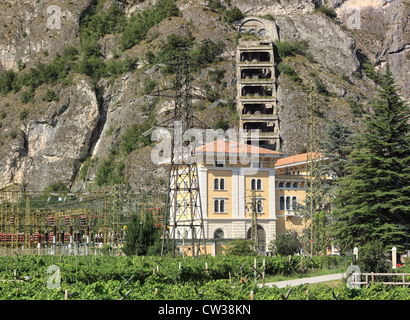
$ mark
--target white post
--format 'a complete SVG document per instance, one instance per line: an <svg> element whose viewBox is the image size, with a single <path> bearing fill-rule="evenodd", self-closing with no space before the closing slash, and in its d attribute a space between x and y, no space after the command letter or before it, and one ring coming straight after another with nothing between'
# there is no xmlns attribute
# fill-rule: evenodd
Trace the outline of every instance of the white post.
<svg viewBox="0 0 410 320"><path fill-rule="evenodd" d="M355 264L357 262L358 258L358 249L356 246L353 250L354 260Z"/></svg>
<svg viewBox="0 0 410 320"><path fill-rule="evenodd" d="M40 257L41 249L41 244L42 243L38 242L37 247L38 254Z"/></svg>
<svg viewBox="0 0 410 320"><path fill-rule="evenodd" d="M396 269L397 265L397 249L398 248L394 247L392 249L392 268L395 269Z"/></svg>
<svg viewBox="0 0 410 320"><path fill-rule="evenodd" d="M73 237L72 234L71 236L70 234L68 249L69 247L69 256L73 255L72 254Z"/></svg>

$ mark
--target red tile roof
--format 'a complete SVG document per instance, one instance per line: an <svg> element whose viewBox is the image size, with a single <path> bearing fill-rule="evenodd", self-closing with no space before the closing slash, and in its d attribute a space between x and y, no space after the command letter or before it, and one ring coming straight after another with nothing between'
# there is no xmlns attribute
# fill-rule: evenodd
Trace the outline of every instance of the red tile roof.
<svg viewBox="0 0 410 320"><path fill-rule="evenodd" d="M308 154L309 153L302 153L304 154L299 154L286 157L278 159L275 166L277 167L281 166L294 164L299 163L307 162ZM322 152L321 154L320 152L319 155L322 159L323 155Z"/></svg>
<svg viewBox="0 0 410 320"><path fill-rule="evenodd" d="M229 140L218 140L198 147L195 149L196 153L209 154L221 153L230 154L257 154L266 156L267 155L280 157L283 153L260 147L253 146L251 145Z"/></svg>

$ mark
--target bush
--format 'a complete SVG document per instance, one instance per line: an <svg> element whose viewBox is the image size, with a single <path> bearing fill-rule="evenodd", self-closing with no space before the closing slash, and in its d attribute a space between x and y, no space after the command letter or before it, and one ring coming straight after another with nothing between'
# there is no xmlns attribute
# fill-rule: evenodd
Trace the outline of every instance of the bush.
<svg viewBox="0 0 410 320"><path fill-rule="evenodd" d="M103 162L97 170L95 179L95 183L99 186L119 184L124 182L124 171L125 167L124 163L120 162L116 164L112 155L108 159Z"/></svg>
<svg viewBox="0 0 410 320"><path fill-rule="evenodd" d="M189 52L189 54L193 61L201 66L213 63L217 58L223 52L225 45L222 41L214 42L208 39L202 41L201 45L194 49Z"/></svg>
<svg viewBox="0 0 410 320"><path fill-rule="evenodd" d="M322 13L333 19L337 17L337 15L335 11L331 8L329 7L323 6L319 8L318 7L317 11Z"/></svg>
<svg viewBox="0 0 410 320"><path fill-rule="evenodd" d="M244 18L244 16L240 9L236 7L233 8L229 10L226 10L225 15L226 20L228 23L232 23L236 21L240 20Z"/></svg>
<svg viewBox="0 0 410 320"><path fill-rule="evenodd" d="M13 83L15 80L17 75L14 71L10 70L0 74L0 92L4 95L5 95L11 91L12 91L13 87Z"/></svg>
<svg viewBox="0 0 410 320"><path fill-rule="evenodd" d="M32 102L34 101L34 97L35 93L34 89L31 87L26 91L22 92L21 96L20 97L20 101L24 104L25 104L31 101Z"/></svg>
<svg viewBox="0 0 410 320"><path fill-rule="evenodd" d="M132 17L129 22L125 27L120 40L120 46L122 50L126 50L131 48L136 45L140 42L145 39L149 29L160 22L164 19L173 16L179 16L180 14L179 8L175 5L174 1L170 0L160 0L151 10L147 9L141 13L136 16Z"/></svg>
<svg viewBox="0 0 410 320"><path fill-rule="evenodd" d="M290 233L282 234L277 234L276 239L271 241L270 245L269 246L269 250L273 251L275 255L291 255L295 254L299 252L301 248L301 244L298 238L298 234L295 232L288 232Z"/></svg>
<svg viewBox="0 0 410 320"><path fill-rule="evenodd" d="M256 256L257 254L252 248L252 244L251 240L239 239L237 239L232 242L229 246L226 251L226 255L248 256Z"/></svg>
<svg viewBox="0 0 410 320"><path fill-rule="evenodd" d="M384 249L381 243L375 241L373 242L368 242L363 246L359 248L359 255L357 263L359 267L361 272L367 272L386 273L390 269L385 257L384 253Z"/></svg>
<svg viewBox="0 0 410 320"><path fill-rule="evenodd" d="M53 90L49 89L48 88L45 94L42 98L43 101L51 102L52 101L59 101L59 99L57 95Z"/></svg>
<svg viewBox="0 0 410 320"><path fill-rule="evenodd" d="M80 25L80 36L83 41L88 42L92 40L97 40L108 34L116 32L120 32L123 30L125 22L125 17L119 9L118 4L115 3L109 8L105 11L102 10L104 5L105 0L96 0L91 7L81 20Z"/></svg>
<svg viewBox="0 0 410 320"><path fill-rule="evenodd" d="M302 83L302 79L301 79L293 68L287 64L281 62L281 63L278 64L278 71L291 77L292 80L298 83Z"/></svg>
<svg viewBox="0 0 410 320"><path fill-rule="evenodd" d="M25 108L22 108L24 109L20 112L19 117L20 121L21 121L27 118L28 114L29 114L29 110Z"/></svg>
<svg viewBox="0 0 410 320"><path fill-rule="evenodd" d="M307 48L308 50L308 45L306 41L291 41L283 40L281 41L277 41L276 40L275 45L278 51L278 53L281 59L283 59L289 56L293 56L297 54L305 56L307 56L308 53Z"/></svg>
<svg viewBox="0 0 410 320"><path fill-rule="evenodd" d="M178 58L181 54L181 50L192 45L193 43L193 37L190 35L186 36L186 37L174 34L167 37L167 41L161 45L158 55L161 61L178 61ZM174 74L176 69L174 65L167 65L164 69L164 74Z"/></svg>

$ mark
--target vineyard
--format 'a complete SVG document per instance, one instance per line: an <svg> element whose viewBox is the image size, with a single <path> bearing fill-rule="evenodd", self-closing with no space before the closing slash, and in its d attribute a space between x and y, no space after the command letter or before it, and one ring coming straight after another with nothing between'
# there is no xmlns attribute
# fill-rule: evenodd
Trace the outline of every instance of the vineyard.
<svg viewBox="0 0 410 320"><path fill-rule="evenodd" d="M302 272L300 258L276 257L244 257L235 256L223 257L161 259L157 257L117 257L106 255L76 256L47 256L21 255L0 258L0 299L5 300L179 300L331 300L340 300L410 300L410 287L384 286L380 284L372 284L369 288L349 289L345 284L334 288L324 285L318 285L308 289L306 284L291 289L263 286L258 285L256 280L260 280L263 272L267 275L292 275ZM325 269L338 268L350 262L337 257L325 257L321 256L303 261L307 269L317 271ZM410 272L405 267L396 272Z"/></svg>

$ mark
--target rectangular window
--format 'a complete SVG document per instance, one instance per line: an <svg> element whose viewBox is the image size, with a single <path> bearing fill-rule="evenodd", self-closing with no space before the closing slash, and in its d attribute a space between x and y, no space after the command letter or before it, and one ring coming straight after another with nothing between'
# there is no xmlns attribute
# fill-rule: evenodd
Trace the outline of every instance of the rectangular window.
<svg viewBox="0 0 410 320"><path fill-rule="evenodd" d="M214 166L217 167L225 167L225 161L219 161L221 160L217 161L219 160L215 161Z"/></svg>

